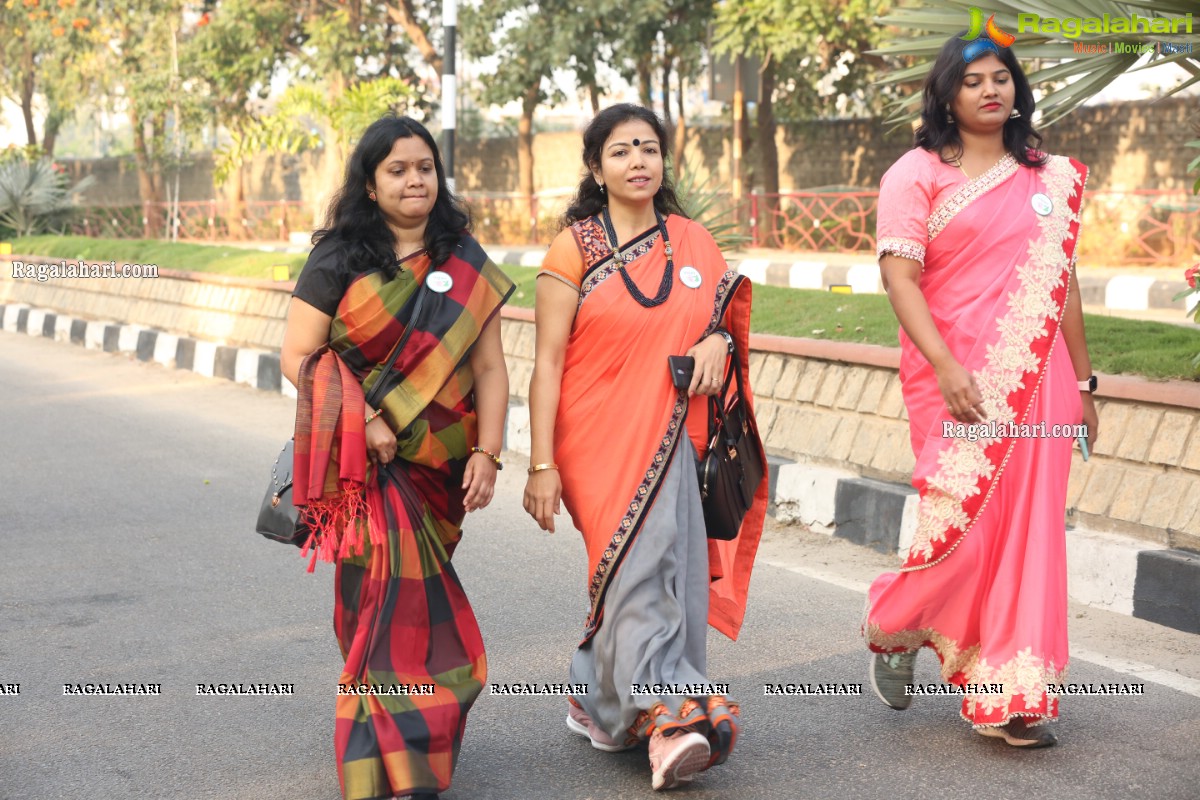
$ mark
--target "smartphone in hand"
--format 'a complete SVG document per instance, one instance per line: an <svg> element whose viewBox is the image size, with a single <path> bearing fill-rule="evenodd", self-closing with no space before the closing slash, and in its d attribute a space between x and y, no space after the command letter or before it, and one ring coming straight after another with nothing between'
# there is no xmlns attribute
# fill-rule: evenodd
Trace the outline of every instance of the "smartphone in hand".
<svg viewBox="0 0 1200 800"><path fill-rule="evenodd" d="M690 356L673 356L668 356L668 363L673 385L678 389L686 389L690 386L694 372L695 364L694 358Z"/></svg>

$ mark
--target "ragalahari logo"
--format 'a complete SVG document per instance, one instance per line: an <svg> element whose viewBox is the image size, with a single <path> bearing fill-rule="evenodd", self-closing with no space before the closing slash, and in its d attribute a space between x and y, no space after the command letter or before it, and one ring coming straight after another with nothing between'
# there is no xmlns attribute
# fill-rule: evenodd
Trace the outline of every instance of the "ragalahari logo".
<svg viewBox="0 0 1200 800"><path fill-rule="evenodd" d="M988 17L985 24L983 11L976 7L971 7L969 11L970 15L970 26L967 35L960 37L965 43L963 50L963 58L966 63L970 63L974 60L988 53L999 55L1001 48L1006 48L1012 45L1016 37L1002 30L996 25L994 13Z"/></svg>

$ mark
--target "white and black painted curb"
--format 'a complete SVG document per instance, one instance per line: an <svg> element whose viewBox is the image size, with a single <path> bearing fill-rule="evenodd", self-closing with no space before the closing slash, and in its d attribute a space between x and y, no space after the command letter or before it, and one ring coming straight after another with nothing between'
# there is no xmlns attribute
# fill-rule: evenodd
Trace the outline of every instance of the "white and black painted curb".
<svg viewBox="0 0 1200 800"><path fill-rule="evenodd" d="M1143 541L1117 535L1075 529L1068 532L1068 587L1071 598L1089 605L1129 615L1188 632L1200 633L1200 554L1157 547ZM910 486L863 478L849 472L771 457L769 461L769 510L778 521L799 524L883 553L899 554L907 551L917 524L917 494ZM134 358L295 397L294 386L282 379L278 352L226 346L135 325L78 319L41 309L16 304L0 306L0 328L5 332L45 337L111 353L124 353ZM504 450L527 455L530 449L528 407L511 404L506 424Z"/></svg>
<svg viewBox="0 0 1200 800"><path fill-rule="evenodd" d="M791 261L778 261L760 258L730 258L729 265L755 283L771 286L821 290L827 290L832 286L849 286L854 294L883 294L878 264L868 255L861 262L847 263L845 259L837 261L822 260L818 254L808 254L808 258ZM1152 276L1133 274L1122 274L1100 277L1081 271L1078 278L1083 305L1125 311L1143 311L1153 309L1189 311L1200 301L1200 294L1176 301L1172 298L1189 287L1183 280L1165 280ZM508 249L502 246L484 247L495 263L515 266L540 267L545 254L544 248Z"/></svg>

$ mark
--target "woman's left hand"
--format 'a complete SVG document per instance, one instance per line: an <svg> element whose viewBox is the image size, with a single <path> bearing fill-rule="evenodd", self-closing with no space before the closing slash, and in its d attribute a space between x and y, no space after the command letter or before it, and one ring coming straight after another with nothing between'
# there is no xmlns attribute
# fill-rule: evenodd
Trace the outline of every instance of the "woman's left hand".
<svg viewBox="0 0 1200 800"><path fill-rule="evenodd" d="M694 358L695 364L692 381L689 387L689 397L697 394L715 396L720 392L726 373L728 347L726 339L719 332L710 335L687 351L686 355Z"/></svg>
<svg viewBox="0 0 1200 800"><path fill-rule="evenodd" d="M496 463L486 454L473 452L467 463L462 488L466 490L464 505L466 511L471 512L487 506L493 498L495 481L498 468Z"/></svg>
<svg viewBox="0 0 1200 800"><path fill-rule="evenodd" d="M1089 452L1094 452L1095 442L1098 435L1099 426L1098 413L1095 405L1094 398L1091 392L1081 392L1082 408L1082 423L1087 426L1087 441Z"/></svg>

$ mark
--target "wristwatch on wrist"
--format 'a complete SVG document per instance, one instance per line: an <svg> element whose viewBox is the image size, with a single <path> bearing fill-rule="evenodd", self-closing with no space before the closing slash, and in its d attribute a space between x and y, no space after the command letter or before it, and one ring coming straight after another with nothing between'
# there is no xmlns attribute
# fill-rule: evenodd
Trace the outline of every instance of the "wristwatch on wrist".
<svg viewBox="0 0 1200 800"><path fill-rule="evenodd" d="M1093 394L1096 391L1098 383L1096 375L1092 374L1087 380L1082 380L1078 381L1078 389L1081 391L1085 391Z"/></svg>
<svg viewBox="0 0 1200 800"><path fill-rule="evenodd" d="M734 341L731 334L727 331L723 329L718 329L713 332L720 335L726 340L728 353L733 353L735 349Z"/></svg>

